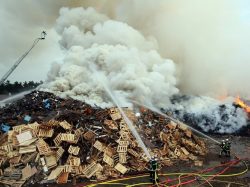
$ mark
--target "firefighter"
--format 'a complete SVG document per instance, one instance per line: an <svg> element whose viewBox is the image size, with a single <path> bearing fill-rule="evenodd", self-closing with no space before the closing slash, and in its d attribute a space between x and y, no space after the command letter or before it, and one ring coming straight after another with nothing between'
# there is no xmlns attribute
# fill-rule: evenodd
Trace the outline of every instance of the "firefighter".
<svg viewBox="0 0 250 187"><path fill-rule="evenodd" d="M225 139L227 140L222 140L221 144L220 145L221 149L220 154L220 158L223 154L224 155L228 157L230 157L230 153L231 143L229 140L230 139Z"/></svg>
<svg viewBox="0 0 250 187"><path fill-rule="evenodd" d="M149 162L150 166L150 181L154 184L159 182L158 173L157 174L158 167L158 163L156 157L152 157Z"/></svg>

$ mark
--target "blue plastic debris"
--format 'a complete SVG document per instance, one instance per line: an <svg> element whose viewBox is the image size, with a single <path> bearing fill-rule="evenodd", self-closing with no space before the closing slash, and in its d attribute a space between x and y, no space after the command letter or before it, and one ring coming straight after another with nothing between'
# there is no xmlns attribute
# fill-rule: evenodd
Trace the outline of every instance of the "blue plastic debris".
<svg viewBox="0 0 250 187"><path fill-rule="evenodd" d="M9 131L11 127L7 124L1 124L1 130L4 132L8 132Z"/></svg>
<svg viewBox="0 0 250 187"><path fill-rule="evenodd" d="M25 114L24 121L29 122L31 120L31 116L27 115L26 116Z"/></svg>
<svg viewBox="0 0 250 187"><path fill-rule="evenodd" d="M47 109L50 109L51 103L50 105L50 100L48 99L46 99L42 102L44 103L44 107Z"/></svg>
<svg viewBox="0 0 250 187"><path fill-rule="evenodd" d="M47 103L45 106L46 109L49 109L50 107L50 103Z"/></svg>

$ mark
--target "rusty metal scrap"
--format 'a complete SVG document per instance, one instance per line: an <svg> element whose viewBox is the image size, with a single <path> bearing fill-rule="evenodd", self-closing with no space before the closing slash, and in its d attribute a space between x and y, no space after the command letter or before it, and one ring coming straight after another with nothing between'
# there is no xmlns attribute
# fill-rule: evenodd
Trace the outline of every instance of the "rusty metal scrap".
<svg viewBox="0 0 250 187"><path fill-rule="evenodd" d="M57 179L57 181L55 181L59 184L62 184L67 183L69 175L69 172L62 172Z"/></svg>
<svg viewBox="0 0 250 187"><path fill-rule="evenodd" d="M90 141L91 140L95 137L95 133L94 133L91 131L87 131L83 136L86 140Z"/></svg>

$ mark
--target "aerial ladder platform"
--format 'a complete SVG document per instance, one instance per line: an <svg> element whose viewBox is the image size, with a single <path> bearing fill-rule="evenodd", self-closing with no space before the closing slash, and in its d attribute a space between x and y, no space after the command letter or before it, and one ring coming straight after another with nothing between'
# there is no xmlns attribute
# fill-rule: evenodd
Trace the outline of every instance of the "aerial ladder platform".
<svg viewBox="0 0 250 187"><path fill-rule="evenodd" d="M4 83L11 74L18 66L22 61L29 53L37 44L40 40L44 40L46 35L47 35L45 31L42 31L41 35L40 37L35 39L31 47L18 59L15 63L6 73L0 80L0 85Z"/></svg>

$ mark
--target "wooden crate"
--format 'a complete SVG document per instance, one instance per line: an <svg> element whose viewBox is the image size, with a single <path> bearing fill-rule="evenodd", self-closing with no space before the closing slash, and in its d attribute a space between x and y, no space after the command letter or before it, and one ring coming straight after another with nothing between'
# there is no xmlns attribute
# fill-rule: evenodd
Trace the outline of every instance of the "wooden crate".
<svg viewBox="0 0 250 187"><path fill-rule="evenodd" d="M77 147L70 145L69 149L68 150L69 153L74 155L78 155L79 151L80 151L80 147L76 146Z"/></svg>
<svg viewBox="0 0 250 187"><path fill-rule="evenodd" d="M127 156L126 158L127 154L125 153L120 153L118 154L119 156L119 162L122 164L127 162Z"/></svg>
<svg viewBox="0 0 250 187"><path fill-rule="evenodd" d="M61 141L65 141L70 143L75 141L75 135L74 134L62 133L61 136Z"/></svg>
<svg viewBox="0 0 250 187"><path fill-rule="evenodd" d="M55 140L53 140L55 145L58 146L60 145L62 141L61 140L61 133L60 133L53 139Z"/></svg>
<svg viewBox="0 0 250 187"><path fill-rule="evenodd" d="M102 170L103 168L99 163L97 164L94 162L92 163L86 167L83 171L83 173L87 178L91 178L96 172Z"/></svg>
<svg viewBox="0 0 250 187"><path fill-rule="evenodd" d="M93 146L97 149L102 152L105 148L107 146L104 146L101 142L97 140L94 144Z"/></svg>
<svg viewBox="0 0 250 187"><path fill-rule="evenodd" d="M121 146L128 146L129 145L129 141L119 139L118 141L117 139L117 143Z"/></svg>
<svg viewBox="0 0 250 187"><path fill-rule="evenodd" d="M54 132L54 129L48 129L50 130L44 129L39 129L38 136L41 137L46 137L44 138L48 137L52 137Z"/></svg>
<svg viewBox="0 0 250 187"><path fill-rule="evenodd" d="M68 159L67 160L67 164L71 165L72 166L80 166L80 162L81 164L80 159L79 157L74 157L76 156L69 155Z"/></svg>
<svg viewBox="0 0 250 187"><path fill-rule="evenodd" d="M52 171L49 176L47 180L53 180L57 179L62 172L63 172L64 166L59 166L53 170Z"/></svg>
<svg viewBox="0 0 250 187"><path fill-rule="evenodd" d="M114 165L114 160L110 157L108 155L104 154L103 159L103 161L109 165L109 166L113 167Z"/></svg>
<svg viewBox="0 0 250 187"><path fill-rule="evenodd" d="M109 120L105 119L104 122L104 124L108 126L109 128L113 130L117 130L118 128L118 126L115 121L111 120Z"/></svg>
<svg viewBox="0 0 250 187"><path fill-rule="evenodd" d="M40 138L36 143L36 145L41 156L42 155L46 155L51 154L52 151L51 150L49 146L44 140Z"/></svg>
<svg viewBox="0 0 250 187"><path fill-rule="evenodd" d="M72 129L72 125L68 123L68 122L64 120L65 121L63 121L58 124L66 130L68 130Z"/></svg>
<svg viewBox="0 0 250 187"><path fill-rule="evenodd" d="M135 151L132 149L128 149L128 153L137 158L139 157L139 154Z"/></svg>
<svg viewBox="0 0 250 187"><path fill-rule="evenodd" d="M59 148L56 152L56 160L59 161L59 160L63 154L65 150L61 147L59 147Z"/></svg>
<svg viewBox="0 0 250 187"><path fill-rule="evenodd" d="M126 167L119 163L117 163L117 165L115 167L116 170L123 174L125 174L128 170Z"/></svg>
<svg viewBox="0 0 250 187"><path fill-rule="evenodd" d="M127 152L127 146L122 146L118 145L117 150L118 153L123 153Z"/></svg>

